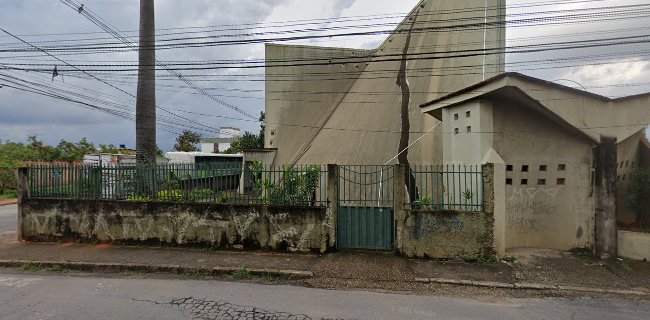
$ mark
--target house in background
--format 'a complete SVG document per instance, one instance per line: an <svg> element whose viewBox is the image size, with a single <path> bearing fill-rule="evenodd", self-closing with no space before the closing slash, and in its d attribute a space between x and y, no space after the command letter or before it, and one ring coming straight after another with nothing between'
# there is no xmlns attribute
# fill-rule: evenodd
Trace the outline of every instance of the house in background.
<svg viewBox="0 0 650 320"><path fill-rule="evenodd" d="M502 235L501 249L517 247L539 247L566 250L577 248L594 248L600 227L597 212L615 211L619 222L635 220L635 215L626 208L623 198L627 176L633 168L650 167L650 149L644 131L650 120L650 94L614 99L515 73L505 73L428 103L421 105L422 112L429 114L442 122L443 148L441 153L445 163L477 163L489 161L503 164L502 181L495 181L495 185L502 185L505 201L494 232ZM602 190L606 193L599 197L600 181L617 185L618 193L604 185ZM617 221L607 220L602 223L611 224Z"/></svg>
<svg viewBox="0 0 650 320"><path fill-rule="evenodd" d="M214 153L223 152L229 149L232 142L241 136L241 132L239 128L227 127L220 127L220 133L218 138L201 138L201 152L206 153Z"/></svg>

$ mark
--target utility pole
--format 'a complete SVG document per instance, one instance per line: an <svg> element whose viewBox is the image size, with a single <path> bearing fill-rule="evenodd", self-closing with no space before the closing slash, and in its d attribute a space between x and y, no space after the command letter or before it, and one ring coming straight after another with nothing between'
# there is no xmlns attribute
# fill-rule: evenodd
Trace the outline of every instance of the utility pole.
<svg viewBox="0 0 650 320"><path fill-rule="evenodd" d="M137 164L156 164L157 145L156 140L156 108L155 85L155 23L154 0L140 0L139 46L139 61L136 106L136 156Z"/></svg>

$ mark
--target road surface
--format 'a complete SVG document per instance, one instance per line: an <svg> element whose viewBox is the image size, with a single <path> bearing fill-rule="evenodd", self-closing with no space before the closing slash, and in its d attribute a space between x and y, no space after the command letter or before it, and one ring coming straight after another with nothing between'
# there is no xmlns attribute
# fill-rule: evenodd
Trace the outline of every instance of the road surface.
<svg viewBox="0 0 650 320"><path fill-rule="evenodd" d="M274 286L237 282L197 280L135 278L120 279L93 275L70 275L41 272L26 274L0 270L0 314L3 319L233 319L289 319L293 320L314 319L495 319L650 319L650 302L622 301L599 299L568 300L564 299L510 299L492 298L480 300L378 293L359 291L338 291L279 285Z"/></svg>
<svg viewBox="0 0 650 320"><path fill-rule="evenodd" d="M17 207L14 203L14 205L4 205L0 206L0 236L6 234L15 232L17 225Z"/></svg>

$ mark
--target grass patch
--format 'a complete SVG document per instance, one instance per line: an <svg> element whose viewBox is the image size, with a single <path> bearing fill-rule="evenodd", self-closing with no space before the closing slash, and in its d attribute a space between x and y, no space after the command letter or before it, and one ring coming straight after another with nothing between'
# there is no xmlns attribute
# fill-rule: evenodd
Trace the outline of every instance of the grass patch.
<svg viewBox="0 0 650 320"><path fill-rule="evenodd" d="M617 267L624 269L632 269L626 260L621 258L617 258L615 263Z"/></svg>
<svg viewBox="0 0 650 320"><path fill-rule="evenodd" d="M16 190L6 190L4 193L0 194L0 200L15 199L18 197L18 194Z"/></svg>
<svg viewBox="0 0 650 320"><path fill-rule="evenodd" d="M210 271L205 269L197 269L185 274L191 278L203 278L207 277L211 275Z"/></svg>
<svg viewBox="0 0 650 320"><path fill-rule="evenodd" d="M56 264L51 266L50 271L57 272L61 272L65 271L65 267L64 269L61 265Z"/></svg>
<svg viewBox="0 0 650 320"><path fill-rule="evenodd" d="M25 271L29 271L36 272L40 271L43 269L41 265L29 262L22 265L22 269Z"/></svg>
<svg viewBox="0 0 650 320"><path fill-rule="evenodd" d="M244 268L240 268L242 269L238 269L232 272L231 276L235 279L240 280L244 280L251 279L252 277L251 273L247 270Z"/></svg>
<svg viewBox="0 0 650 320"><path fill-rule="evenodd" d="M517 259L516 257L512 256L507 256L509 257L505 257L503 260L510 263L516 263Z"/></svg>

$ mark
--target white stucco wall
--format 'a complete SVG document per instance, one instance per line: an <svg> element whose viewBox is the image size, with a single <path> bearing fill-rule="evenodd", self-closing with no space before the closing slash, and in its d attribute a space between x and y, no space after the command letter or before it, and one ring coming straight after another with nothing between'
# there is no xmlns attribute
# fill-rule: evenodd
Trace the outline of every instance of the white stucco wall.
<svg viewBox="0 0 650 320"><path fill-rule="evenodd" d="M594 214L595 202L592 185L592 142L573 133L528 108L506 101L494 101L494 149L503 159L506 165L506 247L538 247L565 250L580 247L592 247L594 238Z"/></svg>
<svg viewBox="0 0 650 320"><path fill-rule="evenodd" d="M618 230L618 255L621 257L636 260L650 260L650 233L633 232L629 231Z"/></svg>

